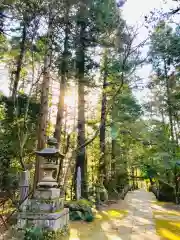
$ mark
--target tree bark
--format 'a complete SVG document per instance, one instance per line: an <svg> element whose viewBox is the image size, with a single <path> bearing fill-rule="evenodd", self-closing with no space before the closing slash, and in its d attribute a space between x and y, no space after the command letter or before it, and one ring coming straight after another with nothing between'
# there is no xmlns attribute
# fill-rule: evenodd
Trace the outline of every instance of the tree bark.
<svg viewBox="0 0 180 240"><path fill-rule="evenodd" d="M22 32L22 40L20 46L20 53L17 60L17 66L15 74L15 78L13 83L12 96L12 97L15 102L18 86L20 79L20 74L22 69L24 54L25 56L25 49L27 34L27 24L28 23L24 22Z"/></svg>
<svg viewBox="0 0 180 240"><path fill-rule="evenodd" d="M62 123L64 111L64 100L65 92L66 76L68 69L68 53L69 45L68 47L69 39L69 32L70 34L69 25L69 7L67 7L66 16L66 26L65 31L64 46L64 50L62 56L62 61L60 73L61 74L60 91L59 101L58 108L57 116L56 120L56 124L55 129L54 136L57 140L58 144L57 146L59 149L61 139Z"/></svg>
<svg viewBox="0 0 180 240"><path fill-rule="evenodd" d="M84 83L80 82L79 81L78 90L78 132L77 143L79 147L85 143L85 112L84 87ZM81 169L81 181L82 181L81 185L81 189L82 197L86 198L87 196L87 165L86 152L86 148L84 147L78 151L76 159L76 167L75 180L77 176L77 170L79 166Z"/></svg>
<svg viewBox="0 0 180 240"><path fill-rule="evenodd" d="M169 118L170 130L172 141L174 144L174 136L173 121L173 113L171 100L171 96L169 83L169 79L168 75L167 68L166 60L164 60L164 69L165 73L166 87L167 99L168 113L169 117L168 115Z"/></svg>
<svg viewBox="0 0 180 240"><path fill-rule="evenodd" d="M111 148L111 177L114 181L116 170L116 146L117 144L116 139L112 138L114 137L112 135ZM111 127L113 130L114 122L114 106L112 106L111 116L112 120L112 124Z"/></svg>
<svg viewBox="0 0 180 240"><path fill-rule="evenodd" d="M48 122L48 102L50 83L50 68L51 68L52 44L53 23L52 19L51 17L49 20L47 36L47 42L46 51L44 59L43 82L42 80L41 93L40 112L39 116L38 133L38 140L37 149L40 150L44 148L46 144L47 138L46 134L46 130ZM39 180L41 176L40 167L41 158L37 156L36 161L35 173L34 180L34 191L36 187Z"/></svg>
<svg viewBox="0 0 180 240"><path fill-rule="evenodd" d="M99 169L99 173L103 178L103 182L106 182L106 175L107 177L106 168L106 158L105 154L106 148L105 140L106 136L106 117L107 99L106 89L107 85L107 79L108 73L107 68L108 60L107 55L107 51L106 49L104 55L103 72L103 87L102 91L103 91L102 95L101 108L101 120L100 137L100 152Z"/></svg>
<svg viewBox="0 0 180 240"><path fill-rule="evenodd" d="M111 146L112 144L112 148L111 159L112 159L111 166L111 175L113 179L115 176L116 162L115 163L116 151L116 140L114 139L112 139Z"/></svg>
<svg viewBox="0 0 180 240"><path fill-rule="evenodd" d="M76 56L76 71L78 83L78 131L77 142L78 146L84 145L85 143L85 82L84 78L85 66L85 45L84 38L86 26L85 22L81 20L80 25L79 39L77 47ZM87 148L83 147L78 151L76 159L75 176L75 182L76 182L78 166L79 167L81 168L81 193L83 198L87 198L87 166L86 149ZM84 15L86 6L82 3L80 9L80 13L84 19ZM76 185L75 188L76 190Z"/></svg>
<svg viewBox="0 0 180 240"><path fill-rule="evenodd" d="M171 94L170 90L173 90L170 87L168 74L167 69L167 65L165 59L164 61L164 67L166 83L167 99L168 110L169 120L171 136L173 145L172 148L172 152L173 160L177 159L176 158L176 146L174 133L173 118L173 111L171 99ZM177 202L178 192L178 183L176 175L176 170L174 170L174 175L175 191L175 196ZM176 168L177 167L173 168L176 169Z"/></svg>

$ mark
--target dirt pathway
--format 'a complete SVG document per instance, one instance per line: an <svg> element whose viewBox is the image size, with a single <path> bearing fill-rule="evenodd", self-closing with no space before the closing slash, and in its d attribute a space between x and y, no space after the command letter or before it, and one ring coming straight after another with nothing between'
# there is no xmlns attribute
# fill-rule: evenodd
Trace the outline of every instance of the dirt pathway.
<svg viewBox="0 0 180 240"><path fill-rule="evenodd" d="M160 238L156 233L155 218L154 220L153 214L152 203L155 199L154 195L144 190L139 190L128 193L124 201L122 200L117 203L112 205L108 208L102 210L97 213L95 221L92 223L77 223L73 222L71 225L71 233L70 240L153 240L159 240Z"/></svg>

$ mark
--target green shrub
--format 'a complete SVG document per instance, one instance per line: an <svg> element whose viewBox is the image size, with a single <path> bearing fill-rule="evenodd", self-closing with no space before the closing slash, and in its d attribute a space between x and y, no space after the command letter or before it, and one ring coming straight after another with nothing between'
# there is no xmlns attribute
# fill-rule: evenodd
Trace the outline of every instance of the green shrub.
<svg viewBox="0 0 180 240"><path fill-rule="evenodd" d="M43 229L36 227L26 228L24 238L24 240L60 240L63 236L68 235L69 231L69 230L68 226L66 226L62 229L57 231L53 231L49 229Z"/></svg>
<svg viewBox="0 0 180 240"><path fill-rule="evenodd" d="M92 202L89 201L85 199L81 199L77 201L77 204L80 206L87 206L92 207L93 206Z"/></svg>
<svg viewBox="0 0 180 240"><path fill-rule="evenodd" d="M41 228L36 228L38 227L34 228L36 227L32 227L30 228L26 228L25 231L24 240L43 240L43 232Z"/></svg>
<svg viewBox="0 0 180 240"><path fill-rule="evenodd" d="M65 206L69 208L70 212L70 220L74 221L81 220L85 221L90 222L94 220L94 216L91 207L92 209L93 204L89 201L85 199L81 199L77 201L74 201L65 203Z"/></svg>

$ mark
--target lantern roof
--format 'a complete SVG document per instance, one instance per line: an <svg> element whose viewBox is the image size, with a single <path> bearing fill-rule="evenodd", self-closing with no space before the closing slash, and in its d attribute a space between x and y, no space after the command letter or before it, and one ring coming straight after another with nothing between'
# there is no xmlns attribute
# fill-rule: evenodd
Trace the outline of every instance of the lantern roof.
<svg viewBox="0 0 180 240"><path fill-rule="evenodd" d="M50 146L57 146L58 143L56 138L52 137L51 137L47 140L47 144Z"/></svg>
<svg viewBox="0 0 180 240"><path fill-rule="evenodd" d="M46 158L47 157L61 157L61 158L65 156L59 152L59 149L53 148L45 148L39 151L35 151L35 153L39 156Z"/></svg>

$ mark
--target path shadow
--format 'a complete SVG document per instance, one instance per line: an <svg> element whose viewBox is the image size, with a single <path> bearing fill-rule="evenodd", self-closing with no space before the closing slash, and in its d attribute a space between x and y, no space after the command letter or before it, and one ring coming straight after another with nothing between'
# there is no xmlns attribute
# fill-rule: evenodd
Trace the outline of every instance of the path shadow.
<svg viewBox="0 0 180 240"><path fill-rule="evenodd" d="M180 205L177 205L173 203L164 203L163 208L166 210L174 211L178 211L180 214Z"/></svg>
<svg viewBox="0 0 180 240"><path fill-rule="evenodd" d="M156 204L156 200L152 193L144 194L139 193L139 197L138 198L130 192L126 198L111 206L106 207L97 213L95 221L91 223L79 222L71 222L71 236L62 240L129 240L131 234L131 240L142 240L140 239L152 240L161 239L156 234L156 230L159 235L161 235L163 240L180 240L180 222L165 221L156 219L155 215L148 216L148 207ZM136 223L128 222L132 219L125 213L125 209L128 209L128 205L132 208L133 218ZM164 211L167 209L172 209L169 204L163 207ZM148 235L146 231L152 234ZM137 217L136 214L136 209L137 211Z"/></svg>
<svg viewBox="0 0 180 240"><path fill-rule="evenodd" d="M80 221L70 223L71 232L69 237L66 237L62 240L116 240L114 239L119 240L123 239L120 236L120 235L131 232L131 226L122 226L123 232L121 232L120 225L121 222L122 224L122 220L127 214L128 213L122 210L110 209L106 210L108 211L103 210L97 212L95 221L94 222L88 223Z"/></svg>
<svg viewBox="0 0 180 240"><path fill-rule="evenodd" d="M178 222L167 220L162 220L156 219L156 222L157 232L163 239L170 240L179 240L180 238L180 222Z"/></svg>

